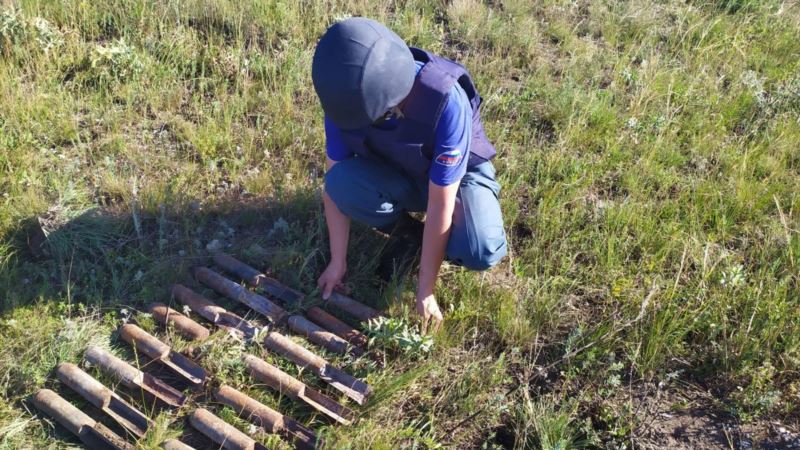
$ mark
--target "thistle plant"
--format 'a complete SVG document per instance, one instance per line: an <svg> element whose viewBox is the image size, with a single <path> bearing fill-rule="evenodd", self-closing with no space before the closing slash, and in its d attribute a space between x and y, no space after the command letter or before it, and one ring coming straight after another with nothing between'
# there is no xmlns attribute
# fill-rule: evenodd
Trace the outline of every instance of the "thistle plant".
<svg viewBox="0 0 800 450"><path fill-rule="evenodd" d="M108 45L96 45L91 56L91 66L98 79L106 81L124 81L132 78L139 74L143 69L143 65L136 53L134 48L126 43L124 39L120 39Z"/></svg>
<svg viewBox="0 0 800 450"><path fill-rule="evenodd" d="M27 18L17 11L12 9L8 9L0 12L0 50L6 50L17 44L23 44L27 42L35 43L35 47L46 53L53 49L58 47L64 43L64 37L61 31L47 20L41 17Z"/></svg>
<svg viewBox="0 0 800 450"><path fill-rule="evenodd" d="M410 356L419 357L425 356L431 352L433 345L433 339L429 336L420 334L416 326L410 326L405 318L393 318L379 317L368 321L366 332L369 337L369 342L370 346L377 346L392 350L398 351Z"/></svg>

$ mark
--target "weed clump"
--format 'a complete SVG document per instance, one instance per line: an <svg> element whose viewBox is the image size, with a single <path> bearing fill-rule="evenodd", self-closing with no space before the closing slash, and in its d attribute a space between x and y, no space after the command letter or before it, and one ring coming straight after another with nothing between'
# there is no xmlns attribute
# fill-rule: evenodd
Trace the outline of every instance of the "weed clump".
<svg viewBox="0 0 800 450"><path fill-rule="evenodd" d="M433 339L429 336L420 334L415 326L410 326L406 320L402 318L393 318L379 317L369 321L367 325L366 332L369 337L369 345L401 353L413 357L420 358L429 354L433 347Z"/></svg>
<svg viewBox="0 0 800 450"><path fill-rule="evenodd" d="M17 11L12 9L0 11L0 53L7 55L13 52L15 48L24 47L24 51L37 50L47 53L60 46L64 43L64 34L47 20L41 17L27 18Z"/></svg>
<svg viewBox="0 0 800 450"><path fill-rule="evenodd" d="M127 81L133 79L142 72L144 65L136 53L134 48L126 43L124 39L120 39L108 45L96 45L93 50L91 56L91 67L95 79L101 83L109 83L119 81Z"/></svg>
<svg viewBox="0 0 800 450"><path fill-rule="evenodd" d="M5 49L18 42L22 41L25 35L25 24L24 20L19 13L13 10L4 10L0 15L0 44L4 50Z"/></svg>
<svg viewBox="0 0 800 450"><path fill-rule="evenodd" d="M757 367L747 367L742 372L751 379L742 386L737 386L730 396L733 404L731 409L734 414L745 420L749 420L772 413L781 405L782 393L776 388L775 379L777 370L768 360L764 365Z"/></svg>

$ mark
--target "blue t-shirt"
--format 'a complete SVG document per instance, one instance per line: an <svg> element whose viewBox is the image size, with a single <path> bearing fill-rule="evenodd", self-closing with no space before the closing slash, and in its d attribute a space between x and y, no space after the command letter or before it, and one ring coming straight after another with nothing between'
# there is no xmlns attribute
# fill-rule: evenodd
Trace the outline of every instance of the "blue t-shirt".
<svg viewBox="0 0 800 450"><path fill-rule="evenodd" d="M429 177L430 181L440 186L446 186L460 181L466 172L469 155L472 130L472 110L468 97L459 84L455 83L452 88L436 128L436 134L433 155L429 171ZM326 138L326 150L328 158L334 161L341 161L353 156L353 151L347 148L341 137L339 128L326 117L324 122ZM389 119L384 126L393 126L392 122L400 119ZM421 69L424 63L417 61L417 72Z"/></svg>

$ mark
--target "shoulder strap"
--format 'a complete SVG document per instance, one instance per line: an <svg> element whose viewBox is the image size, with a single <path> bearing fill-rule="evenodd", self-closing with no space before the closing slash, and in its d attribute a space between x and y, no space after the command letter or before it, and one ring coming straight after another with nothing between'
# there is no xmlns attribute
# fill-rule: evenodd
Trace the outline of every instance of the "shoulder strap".
<svg viewBox="0 0 800 450"><path fill-rule="evenodd" d="M407 100L403 107L403 113L408 118L434 128L446 104L447 97L453 84L456 80L449 74L441 69L433 55L417 48L410 48L416 60L425 63L418 73Z"/></svg>
<svg viewBox="0 0 800 450"><path fill-rule="evenodd" d="M473 113L477 113L481 100L466 68L460 64L418 48L410 47L414 59L424 63L416 78L406 102L403 106L403 112L406 118L416 122L421 128L427 131L424 141L423 152L430 158L433 152L436 126L444 109L452 87L457 82L464 89L472 107Z"/></svg>

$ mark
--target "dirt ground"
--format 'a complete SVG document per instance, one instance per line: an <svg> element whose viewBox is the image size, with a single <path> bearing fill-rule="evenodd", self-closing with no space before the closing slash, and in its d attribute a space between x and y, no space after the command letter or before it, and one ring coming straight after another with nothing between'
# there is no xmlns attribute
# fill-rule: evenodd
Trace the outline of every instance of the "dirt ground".
<svg viewBox="0 0 800 450"><path fill-rule="evenodd" d="M760 421L744 425L728 413L710 404L708 394L700 392L672 392L658 391L655 395L640 399L639 413L641 426L636 430L633 441L635 448L682 450L706 449L767 450L800 449L800 432L795 428L778 422Z"/></svg>

